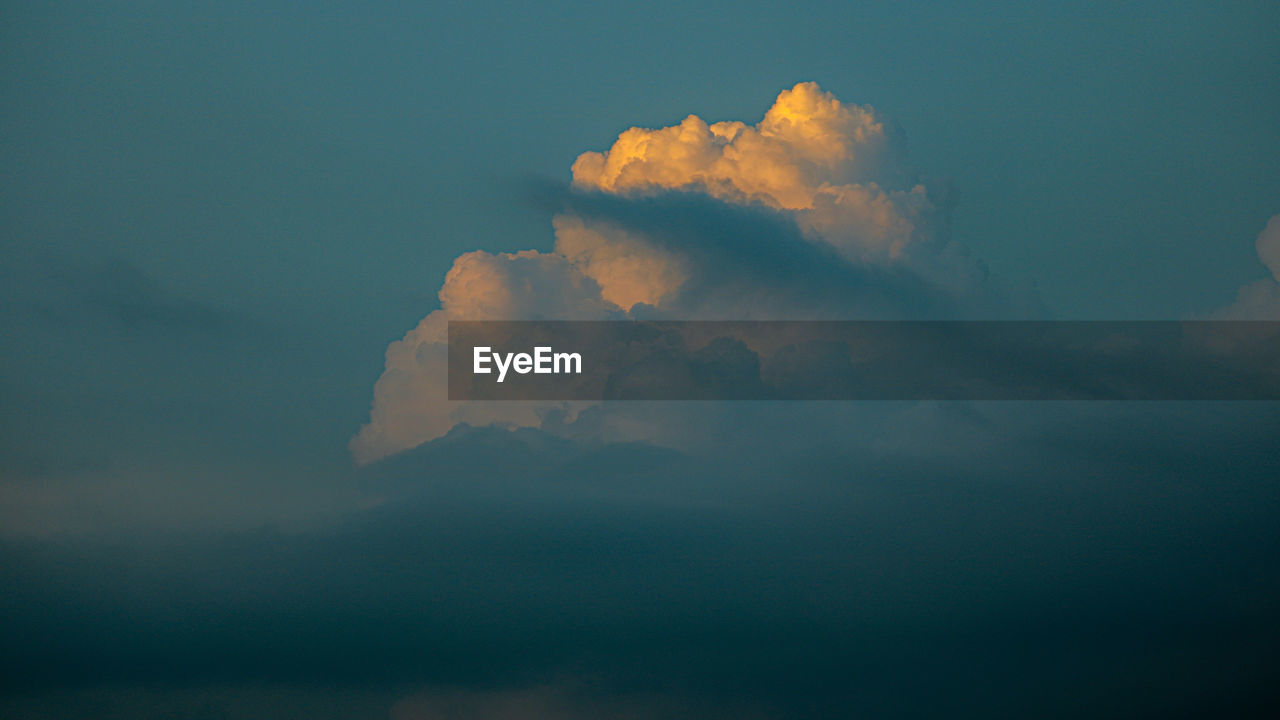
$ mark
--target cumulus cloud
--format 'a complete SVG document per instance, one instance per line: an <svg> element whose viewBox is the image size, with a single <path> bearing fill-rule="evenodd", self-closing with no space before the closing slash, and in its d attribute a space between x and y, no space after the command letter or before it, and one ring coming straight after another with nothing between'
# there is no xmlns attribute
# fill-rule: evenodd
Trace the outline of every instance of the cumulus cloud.
<svg viewBox="0 0 1280 720"><path fill-rule="evenodd" d="M572 167L575 184L616 193L661 187L668 188L696 185L712 195L727 199L758 199L779 208L798 209L812 207L814 195L832 183L870 181L883 175L882 167L894 153L890 135L872 109L844 104L809 81L781 93L762 121L753 127L741 122L718 122L711 125L691 114L680 125L656 130L632 128L622 133L609 151L582 153Z"/></svg>
<svg viewBox="0 0 1280 720"><path fill-rule="evenodd" d="M556 237L556 251L600 285L602 298L628 310L639 304L655 306L661 304L689 279L690 270L681 256L655 247L642 236L629 231L626 227L603 220L586 219L572 214L560 214L553 219Z"/></svg>
<svg viewBox="0 0 1280 720"><path fill-rule="evenodd" d="M761 122L753 126L740 122L708 123L693 114L676 126L654 130L633 128L622 133L609 151L583 153L572 166L574 186L616 194L629 194L676 189L694 190L734 204L756 203L793 212L797 223L818 239L831 243L853 261L900 259L914 247L940 238L935 224L939 210L907 164L898 140L872 108L843 103L811 81L782 92Z"/></svg>
<svg viewBox="0 0 1280 720"><path fill-rule="evenodd" d="M468 404L447 402L447 326L450 319L483 320L599 320L618 316L618 307L602 298L599 285L562 255L527 251L493 254L477 250L457 257L439 293L442 308L429 314L401 340L391 343L386 352L385 370L375 385L370 421L350 443L357 462L369 462L444 434L459 421L482 425L498 421L519 425L537 425L542 408L520 403Z"/></svg>
<svg viewBox="0 0 1280 720"><path fill-rule="evenodd" d="M760 123L708 122L692 114L678 125L657 129L629 128L604 152L583 152L572 165L572 186L554 220L554 252L470 253L457 258L438 296L442 306L387 350L385 371L375 387L371 419L350 445L358 462L369 462L441 436L457 423L535 425L554 407L546 406L448 403L445 369L448 320L649 318L696 319L770 319L987 316L1024 305L993 287L984 268L949 239L949 207L944 190L923 181L907 163L898 135L872 108L843 103L814 83L801 83L780 93Z"/></svg>

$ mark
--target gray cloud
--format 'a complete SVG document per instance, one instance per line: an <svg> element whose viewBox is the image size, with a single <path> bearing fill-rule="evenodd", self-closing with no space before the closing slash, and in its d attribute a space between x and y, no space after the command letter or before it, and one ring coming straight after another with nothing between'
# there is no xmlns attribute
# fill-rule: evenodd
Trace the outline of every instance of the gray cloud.
<svg viewBox="0 0 1280 720"><path fill-rule="evenodd" d="M1275 702L1267 686L1276 572L1275 490L1258 479L1279 475L1271 430L1280 419L1273 404L1195 404L1137 408L1113 405L977 405L970 414L899 406L874 410L770 404L733 410L751 434L691 454L640 444L574 440L531 429L466 428L362 472L362 481L380 503L329 529L296 534L272 532L4 542L4 674L11 687L60 687L67 679L127 686L150 682L189 683L211 677L318 685L453 685L469 695L518 693L552 676L595 677L601 697L672 694L702 703L774 708L783 717L847 717L850 712L971 715L1043 711L1048 702L1064 717L1105 708L1211 710L1225 696L1239 703Z"/></svg>

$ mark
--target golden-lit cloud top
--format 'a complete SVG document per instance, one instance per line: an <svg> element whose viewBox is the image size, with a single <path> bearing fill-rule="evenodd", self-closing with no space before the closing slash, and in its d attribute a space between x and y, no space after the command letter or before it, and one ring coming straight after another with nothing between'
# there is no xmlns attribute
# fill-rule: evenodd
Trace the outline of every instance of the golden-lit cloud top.
<svg viewBox="0 0 1280 720"><path fill-rule="evenodd" d="M457 423L537 425L548 407L535 404L453 403L447 402L446 331L449 319L597 319L634 317L637 310L679 319L792 318L866 316L874 311L856 306L858 287L841 300L814 293L806 277L734 277L733 253L762 257L775 257L783 264L796 241L834 255L834 262L869 268L906 267L931 281L981 282L985 272L948 243L946 212L908 165L888 125L871 108L843 103L811 82L781 92L760 123L707 122L693 115L671 128L625 130L606 152L585 152L571 165L574 191L628 199L680 191L729 207L757 208L790 227L770 250L767 233L747 250L737 246L745 240L729 231L705 240L716 252L698 252L610 218L567 211L554 218L554 252L468 253L457 258L439 293L441 307L386 350L386 369L376 385L370 420L350 444L357 461L366 463L441 436Z"/></svg>
<svg viewBox="0 0 1280 720"><path fill-rule="evenodd" d="M924 186L913 182L890 131L871 108L845 104L809 81L782 92L758 125L724 121L711 124L692 114L677 126L655 129L632 128L622 133L607 152L584 152L571 167L576 187L620 194L676 189L698 191L730 203L754 203L794 212L799 225L856 260L898 258L914 243L928 239L933 208Z"/></svg>
<svg viewBox="0 0 1280 720"><path fill-rule="evenodd" d="M813 207L815 194L832 183L853 182L860 174L866 177L887 151L888 142L885 127L869 108L844 104L812 83L801 83L781 93L761 122L753 126L740 122L718 122L711 124L692 114L677 126L651 130L634 127L622 133L609 151L582 153L571 168L575 185L619 194L656 188L693 187L721 199L737 202L756 200L774 207L796 210Z"/></svg>

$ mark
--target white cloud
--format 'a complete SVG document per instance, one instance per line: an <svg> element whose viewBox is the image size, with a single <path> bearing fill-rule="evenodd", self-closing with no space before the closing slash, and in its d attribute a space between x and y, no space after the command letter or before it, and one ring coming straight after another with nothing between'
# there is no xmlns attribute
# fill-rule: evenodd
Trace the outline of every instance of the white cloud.
<svg viewBox="0 0 1280 720"><path fill-rule="evenodd" d="M478 425L502 422L518 425L537 425L544 409L524 403L465 404L448 402L447 373L447 328L449 319L486 320L556 319L581 320L615 317L619 309L602 298L599 286L561 255L528 251L493 254L477 251L457 257L439 293L442 308L429 314L401 340L387 347L385 371L376 383L370 420L351 442L351 450L358 463L370 462L442 435L460 421Z"/></svg>

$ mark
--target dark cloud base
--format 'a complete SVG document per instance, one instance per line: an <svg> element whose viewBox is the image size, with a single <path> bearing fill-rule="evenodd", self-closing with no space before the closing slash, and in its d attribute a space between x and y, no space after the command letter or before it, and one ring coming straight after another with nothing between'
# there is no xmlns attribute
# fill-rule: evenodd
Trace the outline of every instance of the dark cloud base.
<svg viewBox="0 0 1280 720"><path fill-rule="evenodd" d="M144 535L3 542L0 604L5 717L85 717L84 707L106 697L140 717L291 717L322 704L313 717L385 717L396 704L429 718L443 687L479 703L456 717L503 717L512 697L540 697L541 717L631 717L641 708L668 707L672 717L715 717L722 708L755 709L770 717L1103 717L1260 715L1277 707L1280 588L1280 458L1274 451L1280 410L1271 404L1040 405L934 406L947 435L928 430L931 415L912 419L913 440L861 440L863 428L884 422L878 410L744 404L732 410L758 431L740 444L691 454L642 444L602 444L562 437L564 430L458 429L449 436L364 471L358 479L385 502L323 532Z"/></svg>

